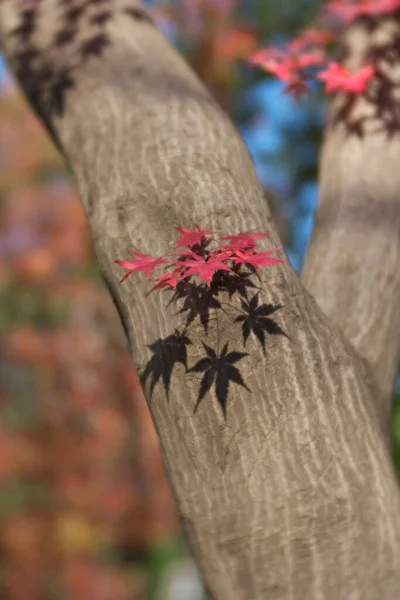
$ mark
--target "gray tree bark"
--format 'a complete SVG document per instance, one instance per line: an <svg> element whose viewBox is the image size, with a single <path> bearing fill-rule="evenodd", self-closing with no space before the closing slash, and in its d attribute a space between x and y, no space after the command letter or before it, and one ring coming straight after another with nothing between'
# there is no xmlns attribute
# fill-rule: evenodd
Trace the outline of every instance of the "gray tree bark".
<svg viewBox="0 0 400 600"><path fill-rule="evenodd" d="M391 600L400 596L400 496L391 457L388 421L391 394L399 356L400 334L399 204L398 131L389 131L387 111L373 112L375 100L357 100L355 107L346 107L346 99L340 98L333 104L321 160L321 200L302 283L287 262L264 270L261 302L282 307L273 314L285 335L268 335L265 352L252 334L244 350L240 329L232 323L234 300L206 330L196 319L191 326L187 355L188 369L204 355L203 342L219 350L228 341L230 351L245 351L240 370L248 388L231 383L225 419L212 388L196 410L200 374L187 371L182 361L174 365L168 397L160 380L154 386L145 378L145 390L160 439L166 467L190 546L211 596L216 600ZM235 129L199 81L134 0L44 0L32 6L12 0L0 3L0 40L12 69L73 171L88 218L98 263L119 311L133 359L143 376L153 354L149 345L172 334L183 318L167 305L167 294L145 296L149 286L143 275L132 276L120 286L121 270L113 260L129 258L128 249L161 255L176 223L189 228L195 223L218 232L272 231L263 247L265 251L280 243L251 159ZM369 48L398 39L398 21L387 19L374 28L359 22L348 33L349 57L356 65Z"/></svg>

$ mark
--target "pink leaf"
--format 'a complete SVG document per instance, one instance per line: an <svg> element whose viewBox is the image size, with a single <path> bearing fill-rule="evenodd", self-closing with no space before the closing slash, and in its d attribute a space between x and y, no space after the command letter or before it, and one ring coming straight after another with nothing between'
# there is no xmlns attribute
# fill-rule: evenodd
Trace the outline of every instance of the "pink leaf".
<svg viewBox="0 0 400 600"><path fill-rule="evenodd" d="M325 60L325 53L323 48L317 48L305 50L306 45L302 46L293 46L289 45L283 49L270 47L260 51L251 58L251 63L259 66L263 69L273 74L287 83L291 83L300 79L304 79L302 72L309 67L322 64Z"/></svg>
<svg viewBox="0 0 400 600"><path fill-rule="evenodd" d="M185 229L177 226L174 228L181 232L181 237L176 241L175 246L176 247L188 246L190 248L197 244L203 240L207 239L213 232L209 230L203 230L200 226L196 225L196 230Z"/></svg>
<svg viewBox="0 0 400 600"><path fill-rule="evenodd" d="M185 261L183 264L187 270L182 277L182 280L192 275L198 275L201 279L205 280L208 286L210 286L213 275L218 270L232 271L226 264L225 264L219 260L217 256L211 256L208 260L204 257L193 254L193 258Z"/></svg>
<svg viewBox="0 0 400 600"><path fill-rule="evenodd" d="M147 279L151 275L154 270L158 265L167 263L163 257L153 257L146 254L142 254L131 251L132 254L138 258L133 261L121 261L117 260L113 262L115 262L124 268L128 269L128 273L121 279L120 284L131 274L136 271L144 271Z"/></svg>
<svg viewBox="0 0 400 600"><path fill-rule="evenodd" d="M256 253L251 250L245 252L237 251L236 256L231 259L238 264L241 263L248 264L252 266L257 269L260 266L270 266L274 264L281 263L285 262L285 260L275 258L270 255L282 248L280 246L269 251L258 253Z"/></svg>
<svg viewBox="0 0 400 600"><path fill-rule="evenodd" d="M173 287L171 288L176 289L177 284L181 278L181 270L178 268L171 272L167 272L155 279L156 283L150 290L147 295L153 291L156 290L162 289L168 286Z"/></svg>
<svg viewBox="0 0 400 600"><path fill-rule="evenodd" d="M244 250L245 248L254 247L256 246L258 240L269 236L271 234L268 232L264 233L260 233L249 231L245 231L238 234L232 235L227 235L222 237L221 240L229 240L230 244L225 246L224 249L237 250Z"/></svg>
<svg viewBox="0 0 400 600"><path fill-rule="evenodd" d="M336 90L351 93L360 94L364 93L368 83L375 73L375 68L371 65L366 65L355 74L353 74L342 65L336 62L329 62L327 69L319 73L318 78L326 83L326 92L332 92Z"/></svg>

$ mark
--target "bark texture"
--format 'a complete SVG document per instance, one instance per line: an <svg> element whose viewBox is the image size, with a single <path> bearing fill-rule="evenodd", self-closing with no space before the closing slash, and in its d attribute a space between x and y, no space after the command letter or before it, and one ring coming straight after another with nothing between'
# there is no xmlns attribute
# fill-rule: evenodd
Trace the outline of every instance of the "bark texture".
<svg viewBox="0 0 400 600"><path fill-rule="evenodd" d="M168 396L160 372L145 380L145 390L160 439L167 470L191 548L212 597L217 600L392 600L400 595L400 497L390 453L388 409L399 352L399 211L396 160L399 144L397 132L390 136L376 116L377 128L366 126L361 136L343 124L340 102L333 110L321 163L322 199L304 278L307 292L287 262L265 270L260 301L278 308L275 320L285 335L268 335L265 352L252 334L244 349L239 327L233 324L234 302L217 318L210 319L208 331L196 320L192 323L186 348L188 369L204 356L203 342L219 351L227 341L230 351L247 352L239 369L248 389L236 383L230 385L225 420L213 386L194 413L199 393L199 373L188 372L182 359L174 364ZM128 249L161 255L176 223L189 228L195 223L214 230L234 233L250 229L273 232L264 245L265 250L280 244L250 156L232 125L182 59L157 30L138 3L131 0L42 0L37 7L22 6L15 0L4 0L0 5L0 36L10 65L73 170L89 221L98 263L120 313L133 359L144 377L149 364L156 367L169 357L150 363L157 347L181 325L182 317L167 306L168 295L144 296L149 286L140 275L118 285L122 270L112 261L129 257ZM379 31L361 25L353 34L355 58ZM397 32L397 23L390 22L381 26Z"/></svg>

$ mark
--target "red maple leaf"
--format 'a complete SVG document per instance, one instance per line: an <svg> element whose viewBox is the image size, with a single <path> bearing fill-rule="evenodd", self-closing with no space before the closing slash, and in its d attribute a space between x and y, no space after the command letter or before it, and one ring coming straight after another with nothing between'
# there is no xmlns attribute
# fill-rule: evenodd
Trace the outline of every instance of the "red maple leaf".
<svg viewBox="0 0 400 600"><path fill-rule="evenodd" d="M263 69L273 74L282 80L290 83L304 77L302 77L301 72L306 69L313 66L322 64L325 59L325 51L321 48L315 48L307 51L302 48L297 49L296 46L293 47L289 46L282 48L270 47L262 50L255 54L251 59L251 63L259 66Z"/></svg>
<svg viewBox="0 0 400 600"><path fill-rule="evenodd" d="M155 279L156 283L150 290L147 295L153 291L156 290L162 289L168 286L173 287L171 288L176 289L177 284L181 278L181 268L178 268L171 272L167 272Z"/></svg>
<svg viewBox="0 0 400 600"><path fill-rule="evenodd" d="M189 258L180 264L187 269L181 278L184 279L192 275L198 275L201 279L205 280L208 286L210 286L213 275L218 270L232 271L229 267L220 260L217 255L213 254L210 258L208 258L192 253L192 259Z"/></svg>
<svg viewBox="0 0 400 600"><path fill-rule="evenodd" d="M233 254L234 254L235 250L229 246L220 246L217 248L211 253L209 258L212 257L217 259L222 262L227 262L225 261L231 260Z"/></svg>
<svg viewBox="0 0 400 600"><path fill-rule="evenodd" d="M200 226L196 224L196 230L185 229L177 226L174 228L181 232L181 236L175 243L175 247L187 246L190 248L197 244L204 239L208 239L208 238L213 232L209 230L203 230Z"/></svg>
<svg viewBox="0 0 400 600"><path fill-rule="evenodd" d="M279 248L261 254L255 252L258 240L269 236L270 232L261 232L247 231L224 236L220 239L211 237L212 231L203 229L196 224L196 230L191 230L175 227L183 234L176 244L190 246L186 249L169 252L160 257L156 257L131 251L136 259L131 261L113 261L129 271L122 278L121 283L135 271L144 271L148 279L158 265L165 265L169 270L158 277L154 278L154 285L148 293L170 287L176 290L179 282L194 275L205 281L210 288L214 274L218 271L229 271L236 277L241 277L240 273L235 272L233 264L246 263L255 267L260 266L267 266L284 261L269 256ZM218 244L213 250L207 246L212 242ZM195 247L194 251L191 246ZM223 242L231 242L227 244Z"/></svg>
<svg viewBox="0 0 400 600"><path fill-rule="evenodd" d="M161 264L165 264L166 260L162 257L153 257L146 254L142 254L131 251L132 254L137 257L135 261L121 261L117 260L113 261L129 271L127 272L120 282L121 283L135 271L144 271L147 279L151 275L156 267Z"/></svg>
<svg viewBox="0 0 400 600"><path fill-rule="evenodd" d="M367 65L362 68L355 74L352 73L342 65L336 62L329 62L326 70L323 71L318 74L318 78L326 82L326 92L332 92L338 90L351 93L359 94L363 94L366 88L368 83L375 73L375 67L371 65Z"/></svg>
<svg viewBox="0 0 400 600"><path fill-rule="evenodd" d="M222 237L221 240L229 240L231 243L223 247L224 250L230 250L234 251L239 250L243 250L247 248L251 248L256 246L258 240L269 236L271 234L268 232L264 233L260 233L249 231L245 231L238 234L232 235L227 235Z"/></svg>
<svg viewBox="0 0 400 600"><path fill-rule="evenodd" d="M280 246L269 251L259 253L255 253L252 249L245 252L238 250L235 257L232 257L232 260L237 263L243 263L248 264L252 266L256 269L260 266L269 266L274 264L286 262L284 260L273 257L270 255L282 248Z"/></svg>

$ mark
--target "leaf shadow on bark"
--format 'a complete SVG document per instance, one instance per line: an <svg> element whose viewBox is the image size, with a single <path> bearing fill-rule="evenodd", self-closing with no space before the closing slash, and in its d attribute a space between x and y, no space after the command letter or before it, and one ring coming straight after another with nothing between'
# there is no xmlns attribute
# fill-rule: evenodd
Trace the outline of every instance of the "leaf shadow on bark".
<svg viewBox="0 0 400 600"><path fill-rule="evenodd" d="M252 333L262 347L263 352L266 357L268 336L280 335L288 337L272 316L277 311L283 308L283 305L260 304L260 288L250 278L258 273L249 265L236 265L232 273L224 271L217 271L210 286L198 282L192 277L178 283L167 306L179 304L179 309L174 316L183 316L182 328L175 329L174 333L164 338L160 338L148 346L152 354L140 375L143 385L148 387L151 399L157 383L162 381L168 401L173 370L179 362L185 369L185 376L199 375L197 397L194 412L198 410L200 404L209 391L214 390L217 401L226 420L229 394L233 384L251 392L238 365L244 358L252 356L247 352L240 351L236 348L230 350L228 340L220 351L220 332L218 326L218 313L223 311L229 322L228 327L242 328L242 343L244 347ZM191 326L196 321L201 324L206 341L201 340L202 351L196 355L198 359L192 367L188 367L187 346L192 345L198 346L198 340L191 337ZM211 314L215 314L218 332L212 336L208 335ZM223 301L223 293L230 301L235 294L239 298L241 307ZM224 307L229 307L229 313Z"/></svg>
<svg viewBox="0 0 400 600"><path fill-rule="evenodd" d="M59 4L63 11L50 48L50 58L46 58L46 54L39 50L35 38L40 30L39 4L20 9L20 22L10 33L21 49L15 55L15 73L24 84L24 88L35 108L45 121L54 116L59 117L63 115L68 92L76 86L76 70L92 57L100 58L111 43L110 37L107 31L107 24L113 19L113 12L108 9L110 0L88 0L80 6L71 6L70 0L60 0ZM128 7L122 11L129 17L139 22L153 23L151 18L144 9ZM90 33L84 40L78 40L78 34L82 29Z"/></svg>

